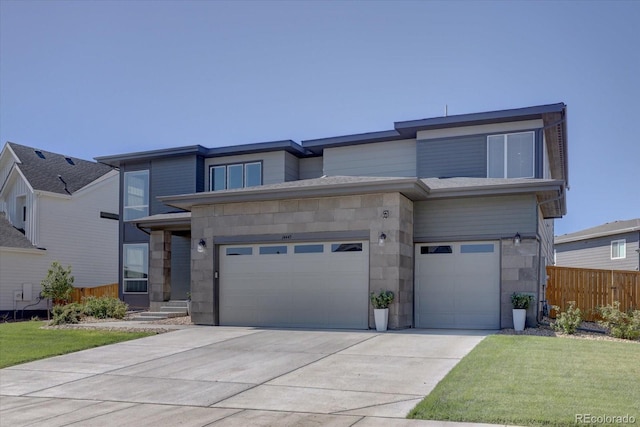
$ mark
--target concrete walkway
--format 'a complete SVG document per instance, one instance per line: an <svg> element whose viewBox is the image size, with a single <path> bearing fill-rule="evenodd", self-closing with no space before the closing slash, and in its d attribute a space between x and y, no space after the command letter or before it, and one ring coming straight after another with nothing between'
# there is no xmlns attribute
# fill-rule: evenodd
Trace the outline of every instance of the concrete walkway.
<svg viewBox="0 0 640 427"><path fill-rule="evenodd" d="M397 332L296 330L189 326L172 332L6 368L0 371L0 426L172 426L269 426L273 425L388 426L471 426L466 423L405 420L405 416L446 374L465 355L486 336L488 332L470 331L410 330Z"/></svg>

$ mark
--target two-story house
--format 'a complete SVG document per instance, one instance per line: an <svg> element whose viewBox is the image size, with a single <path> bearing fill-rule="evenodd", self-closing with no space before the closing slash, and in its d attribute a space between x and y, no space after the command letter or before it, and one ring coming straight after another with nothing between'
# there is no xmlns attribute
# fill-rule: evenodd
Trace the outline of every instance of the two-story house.
<svg viewBox="0 0 640 427"><path fill-rule="evenodd" d="M122 298L131 305L158 307L164 301L192 296L192 318L197 324L293 327L368 328L374 326L369 294L385 289L396 293L389 315L389 327L498 329L512 326L510 296L514 291L531 292L539 303L531 309L527 321L534 324L544 302L545 267L553 257L554 219L565 215L568 173L565 104L560 104L397 122L392 130L295 142L290 140L217 148L193 146L102 157L96 160L121 169L121 270Z"/></svg>
<svg viewBox="0 0 640 427"><path fill-rule="evenodd" d="M7 142L0 153L0 311L36 311L46 309L46 301L39 299L40 285L53 261L58 261L65 267L71 265L76 287L92 287L118 282L118 192L119 172L109 166L14 143Z"/></svg>
<svg viewBox="0 0 640 427"><path fill-rule="evenodd" d="M633 270L638 271L640 267L640 218L616 221L555 237L555 265L559 266L585 268L615 270Z"/></svg>

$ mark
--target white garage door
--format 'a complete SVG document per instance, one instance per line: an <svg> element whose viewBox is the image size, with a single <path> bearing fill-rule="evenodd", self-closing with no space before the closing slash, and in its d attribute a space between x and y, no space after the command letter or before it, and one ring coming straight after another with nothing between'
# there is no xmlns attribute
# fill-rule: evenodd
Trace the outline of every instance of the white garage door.
<svg viewBox="0 0 640 427"><path fill-rule="evenodd" d="M222 246L220 253L220 325L368 329L368 295L369 261L368 242L354 242L334 241L325 242L237 245Z"/></svg>
<svg viewBox="0 0 640 427"><path fill-rule="evenodd" d="M500 265L499 242L485 241L427 244L417 244L415 248L415 320L417 328L497 329L500 327Z"/></svg>

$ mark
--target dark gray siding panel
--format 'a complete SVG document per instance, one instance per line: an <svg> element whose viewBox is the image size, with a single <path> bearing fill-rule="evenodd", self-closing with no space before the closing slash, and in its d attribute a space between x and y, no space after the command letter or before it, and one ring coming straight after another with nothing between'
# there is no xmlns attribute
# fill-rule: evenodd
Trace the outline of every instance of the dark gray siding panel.
<svg viewBox="0 0 640 427"><path fill-rule="evenodd" d="M306 179L320 178L324 175L323 168L323 157L314 157L310 158L303 158L299 159L299 179L303 180Z"/></svg>
<svg viewBox="0 0 640 427"><path fill-rule="evenodd" d="M484 197L436 200L416 202L414 206L414 238L419 241L433 241L496 238L513 236L517 233L524 235L535 235L537 228L536 201L533 195L515 196Z"/></svg>
<svg viewBox="0 0 640 427"><path fill-rule="evenodd" d="M195 160L195 177L196 183L195 192L205 192L205 168L204 157L198 156Z"/></svg>
<svg viewBox="0 0 640 427"><path fill-rule="evenodd" d="M291 181L295 181L299 179L299 162L298 158L293 155L289 153L285 152L284 154L285 180L286 182Z"/></svg>
<svg viewBox="0 0 640 427"><path fill-rule="evenodd" d="M638 247L639 232L631 232L629 233L621 234L559 244L555 245L556 257L556 266L600 269L627 270L636 270L639 262L639 254L635 252ZM626 257L622 259L611 259L611 241L626 239Z"/></svg>
<svg viewBox="0 0 640 427"><path fill-rule="evenodd" d="M538 234L540 238L541 244L541 255L546 258L546 265L553 265L554 234L554 219L544 219L539 208L538 211Z"/></svg>
<svg viewBox="0 0 640 427"><path fill-rule="evenodd" d="M417 175L422 178L439 177L486 177L487 160L486 135L474 135L453 138L417 141Z"/></svg>
<svg viewBox="0 0 640 427"><path fill-rule="evenodd" d="M190 292L190 274L191 252L190 244L192 240L188 237L173 235L171 241L171 299L175 299L182 300L187 299L187 292Z"/></svg>
<svg viewBox="0 0 640 427"><path fill-rule="evenodd" d="M196 191L196 156L186 156L184 157L154 160L151 165L150 180L150 215L175 211L176 209L165 205L156 199L158 196L162 196L192 193Z"/></svg>

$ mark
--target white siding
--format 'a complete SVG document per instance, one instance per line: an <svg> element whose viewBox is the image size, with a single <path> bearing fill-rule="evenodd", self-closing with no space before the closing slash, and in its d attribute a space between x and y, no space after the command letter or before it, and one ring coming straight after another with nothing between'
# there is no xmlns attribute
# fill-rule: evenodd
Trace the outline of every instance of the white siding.
<svg viewBox="0 0 640 427"><path fill-rule="evenodd" d="M82 190L75 193L71 198L43 195L39 197L40 246L46 248L49 265L55 259L64 266L71 265L76 287L91 287L118 282L118 221L100 218L100 211L118 213L118 174L115 170L108 179L94 183Z"/></svg>
<svg viewBox="0 0 640 427"><path fill-rule="evenodd" d="M205 189L209 191L209 168L213 165L224 165L229 164L262 161L263 185L279 183L285 182L285 151L269 152L241 155L210 158L205 160Z"/></svg>
<svg viewBox="0 0 640 427"><path fill-rule="evenodd" d="M328 148L324 150L324 175L331 176L376 176L409 177L416 176L416 140L402 140L341 147Z"/></svg>
<svg viewBox="0 0 640 427"><path fill-rule="evenodd" d="M36 201L32 191L27 183L20 174L16 173L12 175L7 183L7 189L4 194L5 210L8 219L11 224L20 228L24 228L26 237L34 244L38 245L38 235L36 215ZM25 195L26 201L26 213L27 211L26 221L22 225L22 213L17 204L17 198Z"/></svg>
<svg viewBox="0 0 640 427"><path fill-rule="evenodd" d="M6 311L21 310L28 305L36 303L39 294L41 290L40 283L45 276L50 264L49 258L45 251L41 251L35 252L31 250L24 251L4 248L0 248L0 311ZM32 292L33 298L29 301L21 301L14 303L14 291L21 291L24 283L28 283L33 285ZM39 304L28 308L28 310L41 310L46 309L46 301Z"/></svg>

